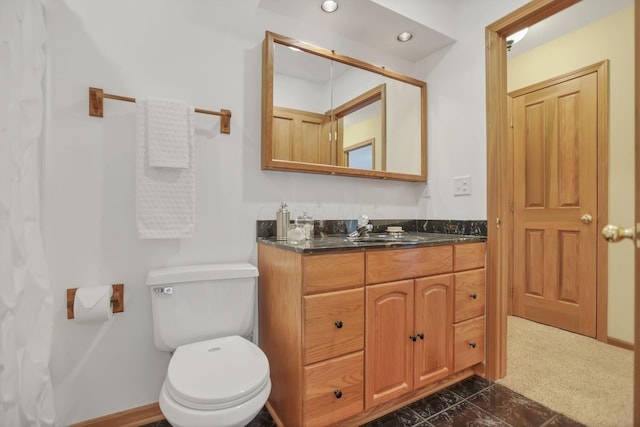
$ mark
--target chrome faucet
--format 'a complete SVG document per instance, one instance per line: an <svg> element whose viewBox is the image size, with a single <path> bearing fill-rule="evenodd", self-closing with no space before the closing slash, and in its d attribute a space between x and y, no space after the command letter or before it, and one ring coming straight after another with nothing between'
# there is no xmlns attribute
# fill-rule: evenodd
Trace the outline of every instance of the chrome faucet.
<svg viewBox="0 0 640 427"><path fill-rule="evenodd" d="M348 237L353 238L362 237L367 236L369 232L373 230L373 225L369 223L369 218L365 215L361 215L358 219L358 225L356 230L348 234Z"/></svg>

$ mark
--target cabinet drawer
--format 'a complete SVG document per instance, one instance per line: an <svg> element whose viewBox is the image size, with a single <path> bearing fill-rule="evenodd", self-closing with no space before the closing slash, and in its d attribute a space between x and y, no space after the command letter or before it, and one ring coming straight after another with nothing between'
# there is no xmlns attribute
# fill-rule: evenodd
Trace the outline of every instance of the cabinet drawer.
<svg viewBox="0 0 640 427"><path fill-rule="evenodd" d="M455 309L454 322L458 322L472 318L484 315L485 307L485 269L478 269L459 273L455 273Z"/></svg>
<svg viewBox="0 0 640 427"><path fill-rule="evenodd" d="M454 351L454 371L456 372L481 362L484 360L484 333L485 329L484 316L455 324L454 325L455 344Z"/></svg>
<svg viewBox="0 0 640 427"><path fill-rule="evenodd" d="M364 252L354 252L352 253L341 253L321 255L314 255L303 257L304 290L305 294L316 293L357 287L363 285L365 276Z"/></svg>
<svg viewBox="0 0 640 427"><path fill-rule="evenodd" d="M364 376L364 360L363 351L322 362L304 368L305 393L304 398L304 418L306 426L326 426L363 411L364 407L363 400Z"/></svg>
<svg viewBox="0 0 640 427"><path fill-rule="evenodd" d="M367 251L367 268L366 283L369 284L386 282L433 275L451 272L453 269L453 246L449 245L409 249L399 249L393 250L371 251Z"/></svg>
<svg viewBox="0 0 640 427"><path fill-rule="evenodd" d="M485 243L481 242L477 243L458 244L454 246L455 257L454 258L454 271L461 271L485 267Z"/></svg>
<svg viewBox="0 0 640 427"><path fill-rule="evenodd" d="M304 346L305 364L313 363L330 358L363 349L364 343L364 288L334 292L303 297L304 311Z"/></svg>

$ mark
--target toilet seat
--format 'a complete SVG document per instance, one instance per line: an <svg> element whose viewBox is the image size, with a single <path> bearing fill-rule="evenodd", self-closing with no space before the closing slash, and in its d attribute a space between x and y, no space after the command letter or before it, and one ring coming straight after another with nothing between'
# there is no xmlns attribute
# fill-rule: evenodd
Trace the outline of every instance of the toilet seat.
<svg viewBox="0 0 640 427"><path fill-rule="evenodd" d="M265 354L254 344L239 336L230 336L188 344L178 347L171 358L167 372L166 383L167 392L176 402L189 408L201 410L218 410L236 406L251 399L260 393L269 383L269 365Z"/></svg>

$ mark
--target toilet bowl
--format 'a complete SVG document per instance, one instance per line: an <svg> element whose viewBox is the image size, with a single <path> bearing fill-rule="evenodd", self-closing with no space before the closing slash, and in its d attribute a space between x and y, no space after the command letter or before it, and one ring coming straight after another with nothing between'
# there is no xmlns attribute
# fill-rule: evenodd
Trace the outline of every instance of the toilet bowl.
<svg viewBox="0 0 640 427"><path fill-rule="evenodd" d="M254 344L239 336L230 336L184 345L177 348L171 359L161 391L159 401L160 407L167 420L175 427L242 427L249 423L260 411L268 398L271 388L268 362L263 352Z"/></svg>

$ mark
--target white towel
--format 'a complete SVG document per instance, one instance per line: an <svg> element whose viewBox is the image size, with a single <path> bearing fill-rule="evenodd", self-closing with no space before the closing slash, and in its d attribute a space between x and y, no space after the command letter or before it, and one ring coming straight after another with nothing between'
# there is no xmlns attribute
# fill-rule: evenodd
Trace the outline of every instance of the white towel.
<svg viewBox="0 0 640 427"><path fill-rule="evenodd" d="M189 141L192 134L190 127L189 112L193 110L183 101L154 98L148 98L146 106L147 152L148 156L147 160L150 167L186 168L190 167L189 156Z"/></svg>
<svg viewBox="0 0 640 427"><path fill-rule="evenodd" d="M139 237L144 239L167 238L186 238L192 236L195 222L195 179L194 156L194 111L191 106L186 113L188 134L187 143L187 168L159 167L153 167L149 165L148 152L148 136L151 130L148 121L147 106L155 101L144 99L136 102L137 108L136 139L136 219Z"/></svg>

